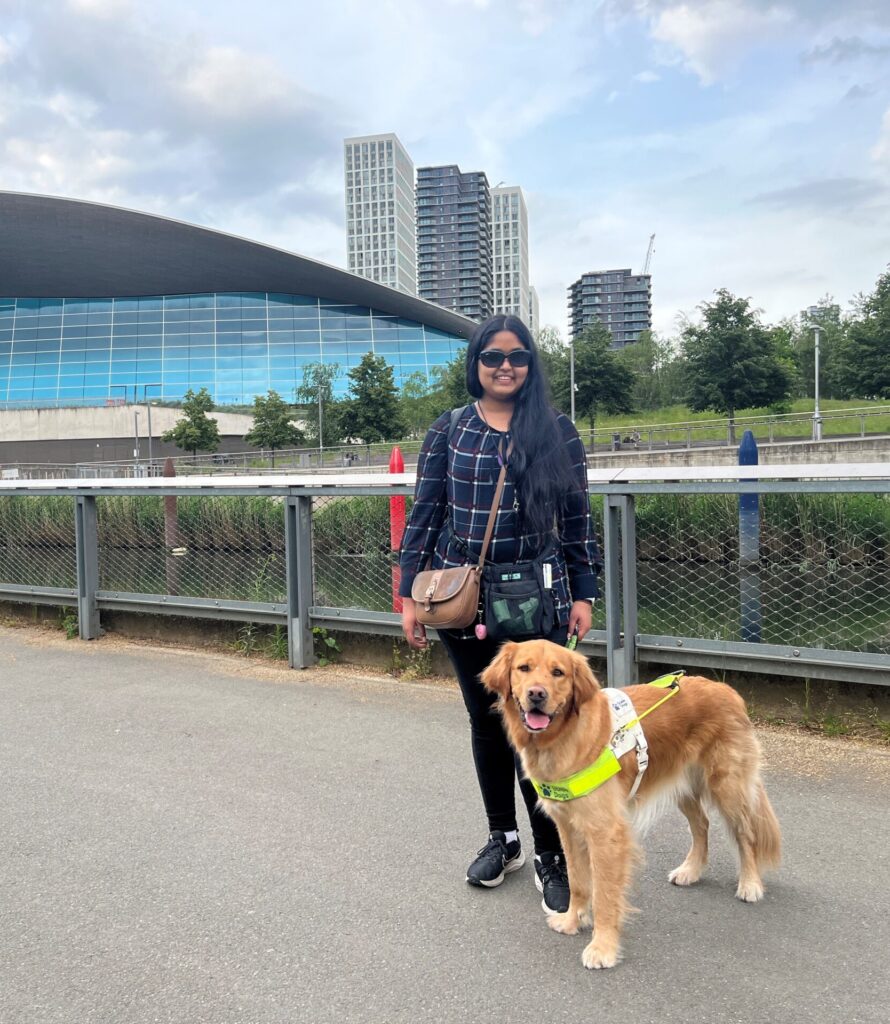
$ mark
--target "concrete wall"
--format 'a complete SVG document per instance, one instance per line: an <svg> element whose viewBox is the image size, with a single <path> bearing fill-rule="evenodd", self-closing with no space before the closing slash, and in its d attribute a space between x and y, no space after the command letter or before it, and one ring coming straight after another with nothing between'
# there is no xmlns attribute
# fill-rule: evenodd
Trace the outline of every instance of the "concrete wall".
<svg viewBox="0 0 890 1024"><path fill-rule="evenodd" d="M147 439L148 410L145 405L118 405L120 406L46 409L12 409L0 410L0 438L3 442L16 441L39 441L82 438L134 438L134 416L138 413L140 434ZM252 426L252 417L248 415L214 411L211 415L217 422L221 434L243 436ZM155 438L172 427L182 416L182 410L152 405L151 410L152 428Z"/></svg>
<svg viewBox="0 0 890 1024"><path fill-rule="evenodd" d="M828 463L890 462L890 436L825 440L818 443L803 441L775 443L758 443L760 463L770 465ZM737 448L723 446L711 448L702 447L649 451L642 447L637 450L625 445L619 452L589 455L590 468L604 468L628 466L665 467L726 465L737 463Z"/></svg>
<svg viewBox="0 0 890 1024"><path fill-rule="evenodd" d="M141 459L148 456L148 408L142 404L121 406L50 409L20 409L0 410L0 463L61 464L132 459L134 454L137 412ZM254 450L242 440L254 421L249 415L213 411L221 436L220 451L237 452ZM180 449L160 441L161 434L173 427L182 414L180 409L151 406L152 454L154 458L184 455Z"/></svg>

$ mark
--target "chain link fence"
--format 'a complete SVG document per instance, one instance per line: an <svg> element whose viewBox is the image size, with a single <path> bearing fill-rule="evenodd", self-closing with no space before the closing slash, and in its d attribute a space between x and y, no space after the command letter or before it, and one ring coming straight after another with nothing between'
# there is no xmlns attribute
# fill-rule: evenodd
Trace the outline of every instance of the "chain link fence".
<svg viewBox="0 0 890 1024"><path fill-rule="evenodd" d="M280 603L286 601L285 541L283 499L257 496L175 497L121 495L97 498L100 589L106 591Z"/></svg>
<svg viewBox="0 0 890 1024"><path fill-rule="evenodd" d="M94 546L98 605L133 594L145 611L177 608L180 614L197 614L200 602L245 602L228 616L242 620L310 623L310 613L329 627L395 630L396 563L390 536L390 498L398 490L379 480L364 487L295 488L284 480L277 490L244 481L240 493L186 493L139 493L137 484L97 490L79 498L67 493L34 494L22 482L0 499L0 599L28 600L21 588L79 588L74 502L95 502ZM626 598L634 601L633 636L688 638L725 644L725 654L772 644L842 653L854 660L872 670L883 667L883 682L890 680L890 483L884 478L867 491L841 481L812 483L818 493L796 493L792 486L760 482L757 529L741 544L738 492L701 493L680 483L638 485L618 530L616 546L621 544L632 514L635 542L626 565L613 558L614 578L604 575L600 588L619 617ZM592 484L591 511L602 543L605 498L634 492L618 483ZM607 600L595 605L593 643L607 644ZM294 502L305 502L306 520L286 518ZM288 553L287 521L296 536Z"/></svg>
<svg viewBox="0 0 890 1024"><path fill-rule="evenodd" d="M315 500L313 512L313 596L315 605L386 612L394 610L393 596L398 592L396 554L390 545L390 498L375 496L355 496L351 497L320 497ZM602 521L602 497L594 495L590 498L595 523ZM604 628L605 612L603 603L599 602L594 609L594 628ZM595 531L601 537L601 527Z"/></svg>
<svg viewBox="0 0 890 1024"><path fill-rule="evenodd" d="M26 587L76 587L77 571L74 538L74 498L66 496L26 497L0 497L0 582Z"/></svg>
<svg viewBox="0 0 890 1024"><path fill-rule="evenodd" d="M759 548L756 559L741 560L739 537L739 499L737 495L645 495L636 499L638 619L640 632L730 641L744 640L743 620L746 609L759 642L823 649L890 654L890 497L886 494L833 494L765 494L759 500Z"/></svg>

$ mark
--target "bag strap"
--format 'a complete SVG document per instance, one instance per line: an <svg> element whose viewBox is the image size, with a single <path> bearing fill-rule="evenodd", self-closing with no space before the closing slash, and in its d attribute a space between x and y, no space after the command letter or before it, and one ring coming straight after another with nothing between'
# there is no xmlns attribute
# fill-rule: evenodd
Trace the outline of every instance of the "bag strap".
<svg viewBox="0 0 890 1024"><path fill-rule="evenodd" d="M498 509L505 485L506 475L506 463L501 467L485 533L482 547L479 558L478 567L481 570L483 566L493 531Z"/></svg>
<svg viewBox="0 0 890 1024"><path fill-rule="evenodd" d="M497 514L505 484L507 459L502 458L500 471L480 554L478 564L480 571L483 566L492 535ZM454 408L451 412L446 444L449 445L458 425L459 420L464 412L469 406L466 405ZM508 459L512 447L512 443L506 454Z"/></svg>
<svg viewBox="0 0 890 1024"><path fill-rule="evenodd" d="M450 444L453 436L456 431L459 421L462 415L469 406L466 405L458 407L451 410L449 428L447 434L447 444Z"/></svg>

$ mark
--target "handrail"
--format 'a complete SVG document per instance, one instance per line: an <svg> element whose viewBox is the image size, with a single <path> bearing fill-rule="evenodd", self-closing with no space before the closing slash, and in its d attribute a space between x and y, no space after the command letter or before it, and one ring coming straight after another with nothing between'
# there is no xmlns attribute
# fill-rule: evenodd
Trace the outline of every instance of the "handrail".
<svg viewBox="0 0 890 1024"><path fill-rule="evenodd" d="M386 495L413 491L417 474L407 472L402 474L364 473L344 473L336 475L277 474L250 476L172 477L14 480L0 480L0 495L19 495L31 493L75 494L146 493L261 494L282 496L295 494L345 492ZM598 490L605 485L716 482L736 482L867 481L890 484L890 462L879 463L770 465L746 466L732 465L710 466L647 467L625 466L588 470L590 488Z"/></svg>

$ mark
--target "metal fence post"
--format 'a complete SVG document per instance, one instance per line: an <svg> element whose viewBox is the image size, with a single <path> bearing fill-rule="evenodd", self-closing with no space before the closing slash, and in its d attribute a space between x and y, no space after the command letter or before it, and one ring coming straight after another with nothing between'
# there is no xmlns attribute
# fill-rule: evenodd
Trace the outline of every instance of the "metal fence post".
<svg viewBox="0 0 890 1024"><path fill-rule="evenodd" d="M75 506L75 516L78 630L80 639L89 640L98 638L100 634L100 620L96 594L99 582L97 515L95 497L89 496L77 496Z"/></svg>
<svg viewBox="0 0 890 1024"><path fill-rule="evenodd" d="M313 639L309 617L309 610L312 599L312 568L311 527L312 497L307 494L288 498L285 505L285 537L288 641L289 663L292 668L307 668L314 664Z"/></svg>
<svg viewBox="0 0 890 1024"><path fill-rule="evenodd" d="M607 685L612 686L621 685L621 587L620 582L619 522L618 497L606 493L604 497L603 520L603 536L605 571L606 639Z"/></svg>
<svg viewBox="0 0 890 1024"><path fill-rule="evenodd" d="M637 557L635 523L635 500L632 494L620 497L622 521L622 567L623 611L623 685L630 685L639 682L636 642L638 625Z"/></svg>

